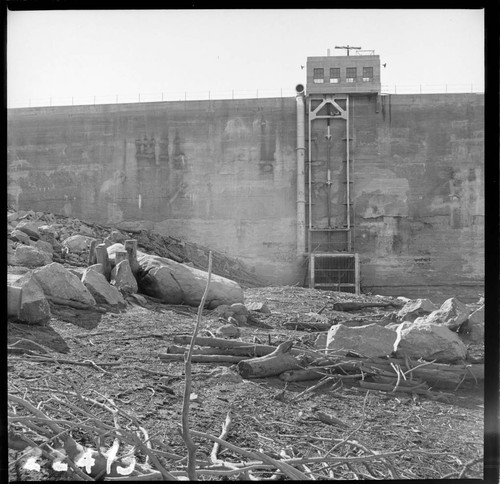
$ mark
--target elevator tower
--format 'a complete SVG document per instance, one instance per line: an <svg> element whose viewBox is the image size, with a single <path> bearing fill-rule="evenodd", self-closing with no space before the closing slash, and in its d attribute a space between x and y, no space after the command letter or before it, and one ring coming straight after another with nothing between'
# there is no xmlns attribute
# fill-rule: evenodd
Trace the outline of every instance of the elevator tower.
<svg viewBox="0 0 500 484"><path fill-rule="evenodd" d="M352 119L353 107L356 97L378 96L381 90L380 73L380 58L371 51L363 51L359 48L346 46L347 55L331 56L329 49L326 57L307 57L306 105L307 123L307 167L306 172L307 206L307 250L309 258L309 286L359 293L359 268L358 255L354 252L353 237L355 221L352 199L354 184L354 164Z"/></svg>

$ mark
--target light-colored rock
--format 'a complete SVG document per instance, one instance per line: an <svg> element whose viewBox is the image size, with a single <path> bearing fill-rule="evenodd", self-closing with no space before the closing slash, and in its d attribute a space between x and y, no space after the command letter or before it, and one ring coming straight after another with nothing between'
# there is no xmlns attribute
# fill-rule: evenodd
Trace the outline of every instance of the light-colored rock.
<svg viewBox="0 0 500 484"><path fill-rule="evenodd" d="M114 266L111 272L111 284L117 288L122 294L127 295L134 294L138 292L138 286L137 281L133 274L128 260L123 260Z"/></svg>
<svg viewBox="0 0 500 484"><path fill-rule="evenodd" d="M7 289L7 313L8 317L13 317L18 318L20 312L22 293L22 288L14 285L8 280Z"/></svg>
<svg viewBox="0 0 500 484"><path fill-rule="evenodd" d="M30 245L30 238L25 232L15 229L10 233L10 238L13 240L18 241L26 245Z"/></svg>
<svg viewBox="0 0 500 484"><path fill-rule="evenodd" d="M352 351L366 357L374 357L390 355L392 353L395 340L397 335L396 332L376 324L354 327L350 327L339 324L331 327L328 332L326 348L328 352L339 354L345 354L350 351Z"/></svg>
<svg viewBox="0 0 500 484"><path fill-rule="evenodd" d="M35 247L24 245L19 245L15 251L15 258L18 265L29 267L37 267L46 265L52 263L52 254Z"/></svg>
<svg viewBox="0 0 500 484"><path fill-rule="evenodd" d="M16 285L22 288L22 293L20 309L18 320L32 324L43 324L49 321L50 317L51 317L50 306L42 289L33 276L33 272L29 272L16 281Z"/></svg>
<svg viewBox="0 0 500 484"><path fill-rule="evenodd" d="M109 284L104 275L91 268L87 268L83 274L82 278L82 282L98 304L105 304L116 307L124 307L126 304L120 291L115 287Z"/></svg>
<svg viewBox="0 0 500 484"><path fill-rule="evenodd" d="M39 269L36 269L32 272L34 277L41 287L45 295L55 297L60 299L78 302L93 306L96 304L94 297L90 293L80 279L66 269L60 264L54 262Z"/></svg>
<svg viewBox="0 0 500 484"><path fill-rule="evenodd" d="M103 264L101 263L97 263L88 267L87 269L90 269L95 271L105 276Z"/></svg>
<svg viewBox="0 0 500 484"><path fill-rule="evenodd" d="M18 218L19 217L18 212L8 212L7 215L7 221L10 222L16 221Z"/></svg>
<svg viewBox="0 0 500 484"><path fill-rule="evenodd" d="M412 323L406 322L401 324L396 331L399 340L396 351L396 357L402 357L407 356L413 358L421 358L428 361L435 360L442 363L450 363L465 359L467 352L467 347L460 339L458 335L447 327L441 324L437 324L425 321L416 321Z"/></svg>
<svg viewBox="0 0 500 484"><path fill-rule="evenodd" d="M92 237L87 236L83 235L77 234L64 239L62 242L63 247L67 248L71 252L80 253L88 251L90 247L92 240L96 240Z"/></svg>
<svg viewBox="0 0 500 484"><path fill-rule="evenodd" d="M444 302L440 308L425 316L419 319L419 322L425 320L425 322L443 325L453 331L457 331L462 324L468 319L470 312L466 305L461 302L456 298L450 298Z"/></svg>
<svg viewBox="0 0 500 484"><path fill-rule="evenodd" d="M272 312L269 308L266 303L258 302L252 302L254 303L250 303L246 304L247 307L249 311L253 311L260 312L265 314L269 314Z"/></svg>
<svg viewBox="0 0 500 484"><path fill-rule="evenodd" d="M484 305L471 314L468 319L460 328L460 332L466 335L470 340L474 342L479 343L484 341Z"/></svg>
<svg viewBox="0 0 500 484"><path fill-rule="evenodd" d="M220 317L229 321L234 318L235 323L233 324L242 325L246 325L249 312L245 305L241 303L236 303L231 305L224 304L217 307L214 314Z"/></svg>
<svg viewBox="0 0 500 484"><path fill-rule="evenodd" d="M400 310L397 314L398 318L402 321L406 321L413 322L417 318L429 314L434 311L438 309L438 307L428 299L417 299L408 301Z"/></svg>
<svg viewBox="0 0 500 484"><path fill-rule="evenodd" d="M216 331L216 335L221 337L228 338L238 338L241 334L241 332L239 328L231 324L230 324L219 327Z"/></svg>
<svg viewBox="0 0 500 484"><path fill-rule="evenodd" d="M137 251L137 258L140 268L138 277L139 287L142 293L155 297L169 304L186 304L197 307L200 303L207 283L208 273L162 257L150 255ZM239 284L226 278L212 274L209 289L206 300L206 307L212 309L222 304L242 303L244 301L243 290Z"/></svg>
<svg viewBox="0 0 500 484"><path fill-rule="evenodd" d="M53 248L52 244L46 241L39 239L41 240L37 240L34 244L35 247L41 250L50 254L53 254Z"/></svg>
<svg viewBox="0 0 500 484"><path fill-rule="evenodd" d="M36 240L40 239L40 234L38 228L38 224L35 222L24 220L17 224L16 229L21 231L25 233L30 237Z"/></svg>

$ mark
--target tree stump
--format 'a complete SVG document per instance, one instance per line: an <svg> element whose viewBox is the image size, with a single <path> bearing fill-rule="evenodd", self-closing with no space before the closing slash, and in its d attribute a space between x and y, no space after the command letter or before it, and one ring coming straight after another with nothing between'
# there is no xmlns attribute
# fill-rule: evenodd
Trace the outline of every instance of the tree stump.
<svg viewBox="0 0 500 484"><path fill-rule="evenodd" d="M130 267L134 276L137 278L137 274L139 269L139 264L137 260L137 240L132 239L130 240L126 240L124 245L127 255L129 262Z"/></svg>
<svg viewBox="0 0 500 484"><path fill-rule="evenodd" d="M103 273L107 280L110 281L111 273L111 266L108 255L107 248L105 244L99 244L95 249L96 258L98 263L102 264L103 268Z"/></svg>

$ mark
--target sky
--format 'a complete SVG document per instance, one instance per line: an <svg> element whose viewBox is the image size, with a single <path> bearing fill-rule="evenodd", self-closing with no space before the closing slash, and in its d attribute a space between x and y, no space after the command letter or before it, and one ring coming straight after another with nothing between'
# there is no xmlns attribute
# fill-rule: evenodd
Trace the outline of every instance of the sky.
<svg viewBox="0 0 500 484"><path fill-rule="evenodd" d="M78 99L94 97L121 100L164 94L193 99L207 99L209 90L214 98L221 92L249 93L240 97L253 97L273 92L293 96L296 83L305 83L307 56L325 56L329 48L332 55L346 55L346 50L337 50L334 46L351 45L374 51L386 65L382 70L382 84L390 92L403 92L411 86L441 86L440 92L482 92L484 84L484 11L480 9L314 9L252 10L97 10L7 11L7 85L8 107L48 104L49 97L53 105L77 103Z"/></svg>

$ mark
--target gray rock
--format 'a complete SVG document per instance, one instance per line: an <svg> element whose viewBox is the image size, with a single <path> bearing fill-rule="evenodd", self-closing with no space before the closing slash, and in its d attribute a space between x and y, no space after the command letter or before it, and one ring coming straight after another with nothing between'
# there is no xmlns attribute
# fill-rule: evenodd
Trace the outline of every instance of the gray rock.
<svg viewBox="0 0 500 484"><path fill-rule="evenodd" d="M168 304L179 304L183 303L193 306L199 306L206 286L208 274L204 271L193 268L162 257L150 255L137 251L137 259L140 267L139 276L139 286L142 293L158 298ZM238 283L218 275L212 274L206 302L206 308L213 309L223 304L243 303L244 298L242 288Z"/></svg>
<svg viewBox="0 0 500 484"><path fill-rule="evenodd" d="M54 262L39 269L33 270L33 276L41 287L45 295L55 297L64 300L79 302L95 307L96 301L79 278L66 269L60 264Z"/></svg>
<svg viewBox="0 0 500 484"><path fill-rule="evenodd" d="M105 304L116 307L124 307L126 304L120 291L115 287L109 284L104 275L91 268L87 268L84 272L82 278L82 282L98 304Z"/></svg>
<svg viewBox="0 0 500 484"><path fill-rule="evenodd" d="M237 338L240 336L241 332L239 328L230 324L219 327L216 331L216 335L221 337L228 338Z"/></svg>
<svg viewBox="0 0 500 484"><path fill-rule="evenodd" d="M249 303L246 305L249 311L255 311L266 314L271 314L271 310L269 308L266 303L256 302L252 303Z"/></svg>
<svg viewBox="0 0 500 484"><path fill-rule="evenodd" d="M90 247L92 240L96 240L92 237L90 237L83 235L77 234L64 239L62 243L63 247L67 248L71 252L80 253L88 251Z"/></svg>
<svg viewBox="0 0 500 484"><path fill-rule="evenodd" d="M51 317L50 306L41 287L34 278L32 273L29 272L16 281L16 285L22 288L21 306L18 318L21 321L32 324L43 324L49 321L50 317Z"/></svg>
<svg viewBox="0 0 500 484"><path fill-rule="evenodd" d="M133 274L128 260L123 260L114 266L111 272L111 284L117 288L122 294L127 295L134 294L138 292L138 286L137 281Z"/></svg>
<svg viewBox="0 0 500 484"><path fill-rule="evenodd" d="M52 244L46 241L40 239L35 242L34 246L39 249L50 254L53 254L53 248Z"/></svg>
<svg viewBox="0 0 500 484"><path fill-rule="evenodd" d="M40 225L35 222L29 221L22 221L17 224L16 229L21 231L25 233L30 237L37 240L40 238L40 234L38 229L38 225Z"/></svg>
<svg viewBox="0 0 500 484"><path fill-rule="evenodd" d="M19 217L18 212L8 212L7 215L7 221L10 222L16 221L18 218Z"/></svg>
<svg viewBox="0 0 500 484"><path fill-rule="evenodd" d="M52 263L52 254L44 251L38 248L25 245L19 245L15 251L15 257L18 265L29 267L37 267L46 265Z"/></svg>
<svg viewBox="0 0 500 484"><path fill-rule="evenodd" d="M443 303L441 307L419 320L424 320L429 323L440 324L445 326L453 331L457 331L462 324L468 319L470 312L466 305L455 298L450 298Z"/></svg>
<svg viewBox="0 0 500 484"><path fill-rule="evenodd" d="M96 236L95 235L93 229L87 225L82 223L79 228L78 230L80 234L92 237Z"/></svg>
<svg viewBox="0 0 500 484"><path fill-rule="evenodd" d="M120 243L123 244L128 238L120 232L115 230L110 233L106 239L113 243L112 244L116 243Z"/></svg>
<svg viewBox="0 0 500 484"><path fill-rule="evenodd" d="M401 324L397 330L398 339L396 353L397 358L406 356L414 358L422 358L429 361L435 360L442 363L451 363L465 359L467 352L467 348L457 334L444 325L425 321L406 322Z"/></svg>
<svg viewBox="0 0 500 484"><path fill-rule="evenodd" d="M393 347L397 336L396 332L376 324L370 324L365 326L349 327L340 324L331 327L328 332L326 350L331 353L345 354L349 351L353 351L361 355L368 357L374 357L390 355L393 351Z"/></svg>
<svg viewBox="0 0 500 484"><path fill-rule="evenodd" d="M22 243L28 245L30 245L30 238L25 232L15 229L10 233L10 236L11 240L14 240Z"/></svg>
<svg viewBox="0 0 500 484"><path fill-rule="evenodd" d="M401 310L397 314L398 318L402 321L408 321L413 322L417 318L429 314L434 311L438 309L438 307L428 299L417 299L408 301Z"/></svg>

